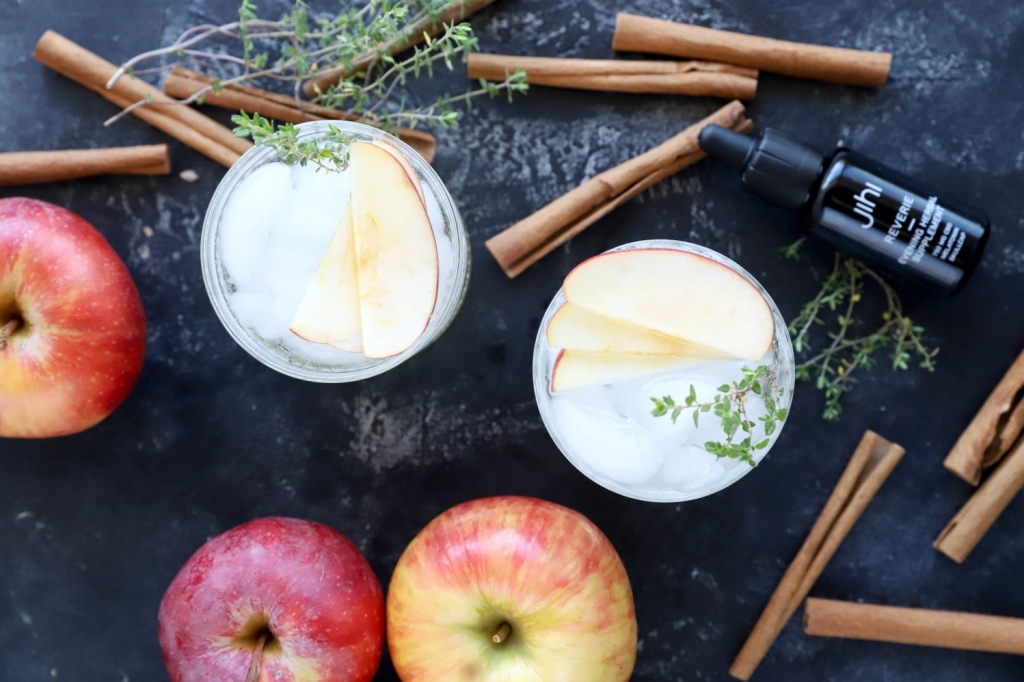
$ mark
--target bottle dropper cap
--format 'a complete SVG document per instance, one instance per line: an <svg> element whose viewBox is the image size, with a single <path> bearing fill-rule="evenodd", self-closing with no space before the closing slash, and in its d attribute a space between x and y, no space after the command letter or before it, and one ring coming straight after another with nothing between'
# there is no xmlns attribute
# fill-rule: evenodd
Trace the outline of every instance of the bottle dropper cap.
<svg viewBox="0 0 1024 682"><path fill-rule="evenodd" d="M718 158L742 170L741 185L752 192L790 209L798 209L808 201L822 171L823 157L819 152L801 143L791 140L773 129L766 129L755 139L718 125L708 125L702 129L698 137L699 147L711 156Z"/></svg>

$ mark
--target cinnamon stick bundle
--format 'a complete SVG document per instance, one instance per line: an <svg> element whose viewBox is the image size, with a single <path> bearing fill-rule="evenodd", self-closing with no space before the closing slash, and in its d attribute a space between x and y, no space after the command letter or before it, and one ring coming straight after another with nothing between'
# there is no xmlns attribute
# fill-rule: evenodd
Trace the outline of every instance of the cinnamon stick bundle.
<svg viewBox="0 0 1024 682"><path fill-rule="evenodd" d="M729 99L752 100L756 94L758 72L754 69L712 62L690 61L680 62L664 61L568 59L473 53L468 58L468 78L503 81L507 74L521 69L526 72L528 84L589 90L655 94L676 94L718 97Z"/></svg>
<svg viewBox="0 0 1024 682"><path fill-rule="evenodd" d="M944 460L944 467L975 487L979 484L982 470L991 467L1003 458L1024 431L1024 352L1022 352L999 382Z"/></svg>
<svg viewBox="0 0 1024 682"><path fill-rule="evenodd" d="M120 78L109 90L105 85L117 70L115 66L53 31L46 31L37 44L32 56L45 65L80 84L98 93L121 108L125 108L138 101L146 99L167 104L159 107L145 106L134 108L132 114L229 168L252 145L249 141L237 137L227 128L189 107L173 104L173 100L143 81L128 77Z"/></svg>
<svg viewBox="0 0 1024 682"><path fill-rule="evenodd" d="M0 186L26 185L75 179L107 174L166 175L170 173L170 159L167 145L145 145L124 147L48 151L0 152Z"/></svg>
<svg viewBox="0 0 1024 682"><path fill-rule="evenodd" d="M342 79L365 70L383 53L394 55L411 48L424 42L426 36L434 37L444 31L444 25L463 20L492 4L496 0L451 0L436 18L426 17L405 27L399 36L370 53L358 56L350 64L327 70L303 84L303 91L307 97L314 98L318 92L324 92Z"/></svg>
<svg viewBox="0 0 1024 682"><path fill-rule="evenodd" d="M744 131L751 125L744 115L744 107L739 101L733 101L701 121L691 126L662 144L616 167L601 173L524 219L488 240L485 245L508 276L514 278L535 262L629 199L665 178L705 157L697 143L697 136L702 128L712 123Z"/></svg>
<svg viewBox="0 0 1024 682"><path fill-rule="evenodd" d="M904 449L869 430L864 435L808 536L790 565L729 670L730 675L743 681L750 678L789 619L809 592L853 526L904 454Z"/></svg>
<svg viewBox="0 0 1024 682"><path fill-rule="evenodd" d="M811 635L866 640L948 648L1024 655L1024 619L967 613L844 602L811 598L806 601L804 624L805 632Z"/></svg>
<svg viewBox="0 0 1024 682"><path fill-rule="evenodd" d="M723 62L796 77L857 86L876 87L886 83L893 56L889 53L805 44L707 28L624 13L619 13L613 38L613 49L621 51L633 51Z"/></svg>
<svg viewBox="0 0 1024 682"><path fill-rule="evenodd" d="M1024 438L1019 438L1003 460L943 530L934 542L933 547L958 563L962 563L1024 485Z"/></svg>
<svg viewBox="0 0 1024 682"><path fill-rule="evenodd" d="M209 92L203 98L204 103L220 107L254 113L282 122L299 123L320 120L356 120L357 118L340 111L310 102L298 102L292 97L258 88L236 84L227 84L218 92ZM176 65L164 80L163 89L165 94L175 98L184 99L212 84L214 78ZM408 144L430 163L435 156L437 145L436 138L428 132L406 128L398 130L398 137Z"/></svg>

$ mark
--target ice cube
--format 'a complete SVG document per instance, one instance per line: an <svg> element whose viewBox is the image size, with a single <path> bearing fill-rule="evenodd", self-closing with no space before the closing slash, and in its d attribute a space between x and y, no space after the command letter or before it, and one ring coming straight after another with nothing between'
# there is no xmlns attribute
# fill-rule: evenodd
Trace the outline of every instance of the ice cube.
<svg viewBox="0 0 1024 682"><path fill-rule="evenodd" d="M654 404L649 398L656 397L660 400L670 396L677 405L684 405L692 385L697 403L708 402L720 393L716 390L723 382L714 383L702 372L697 372L697 366L672 372L652 379L642 380L642 384L636 391L637 395L645 397L647 403L643 407L653 408ZM638 399L630 416L636 423L663 440L666 445L673 447L695 441L699 436L692 417L697 407L683 409L674 424L670 415L655 418L649 409L644 412L640 410L641 403ZM699 420L701 427L715 419L710 413L701 413Z"/></svg>
<svg viewBox="0 0 1024 682"><path fill-rule="evenodd" d="M240 292L231 295L231 309L239 323L253 332L257 336L270 340L281 337L283 333L287 332L287 325L282 325L280 320L267 309L267 296L262 293L252 293Z"/></svg>
<svg viewBox="0 0 1024 682"><path fill-rule="evenodd" d="M295 269L281 269L268 275L268 281L271 293L270 304L271 309L276 317L283 322L286 328L290 326L300 305L311 280L311 273L303 270Z"/></svg>
<svg viewBox="0 0 1024 682"><path fill-rule="evenodd" d="M699 446L693 445L686 445L676 449L667 456L661 475L666 485L681 492L691 492L714 485L725 476L726 471L720 460Z"/></svg>
<svg viewBox="0 0 1024 682"><path fill-rule="evenodd" d="M664 453L654 437L626 418L612 413L605 409L596 409L591 405L581 404L569 395L553 399L552 404L557 431L563 444L581 464L599 475L626 486L640 485L651 479L661 467L664 461Z"/></svg>
<svg viewBox="0 0 1024 682"><path fill-rule="evenodd" d="M259 276L258 270L263 258L271 228L278 220L278 215L283 212L283 204L280 200L281 191L290 185L290 175L288 167L279 163L271 163L260 167L240 182L232 193L222 216L219 228L219 247L225 268L240 290L258 288L258 284L252 279Z"/></svg>

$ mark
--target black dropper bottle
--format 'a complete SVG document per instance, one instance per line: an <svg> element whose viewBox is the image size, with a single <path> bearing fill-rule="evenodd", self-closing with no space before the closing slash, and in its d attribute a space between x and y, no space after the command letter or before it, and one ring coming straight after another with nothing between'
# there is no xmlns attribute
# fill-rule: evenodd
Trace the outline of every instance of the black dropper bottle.
<svg viewBox="0 0 1024 682"><path fill-rule="evenodd" d="M770 128L753 138L716 125L706 126L699 135L700 148L742 170L741 185L750 191L803 214L810 232L830 242L836 247L903 280L918 284L936 293L951 294L960 288L977 265L988 237L991 222L983 212L950 199L865 156L842 147L827 156Z"/></svg>

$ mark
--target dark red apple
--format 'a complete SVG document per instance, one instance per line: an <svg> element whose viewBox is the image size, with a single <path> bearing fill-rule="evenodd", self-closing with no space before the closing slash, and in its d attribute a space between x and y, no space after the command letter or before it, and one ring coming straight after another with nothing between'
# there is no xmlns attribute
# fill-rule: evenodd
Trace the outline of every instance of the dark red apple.
<svg viewBox="0 0 1024 682"><path fill-rule="evenodd" d="M371 680L379 665L384 639L384 606L381 585L359 550L341 533L325 525L305 520L269 517L243 524L208 541L189 559L167 589L158 611L159 639L171 682L363 682Z"/></svg>
<svg viewBox="0 0 1024 682"><path fill-rule="evenodd" d="M0 199L0 437L49 437L81 432L106 418L130 392L141 372L146 342L146 322L140 296L123 262L95 228L72 212L52 204L25 198Z"/></svg>

